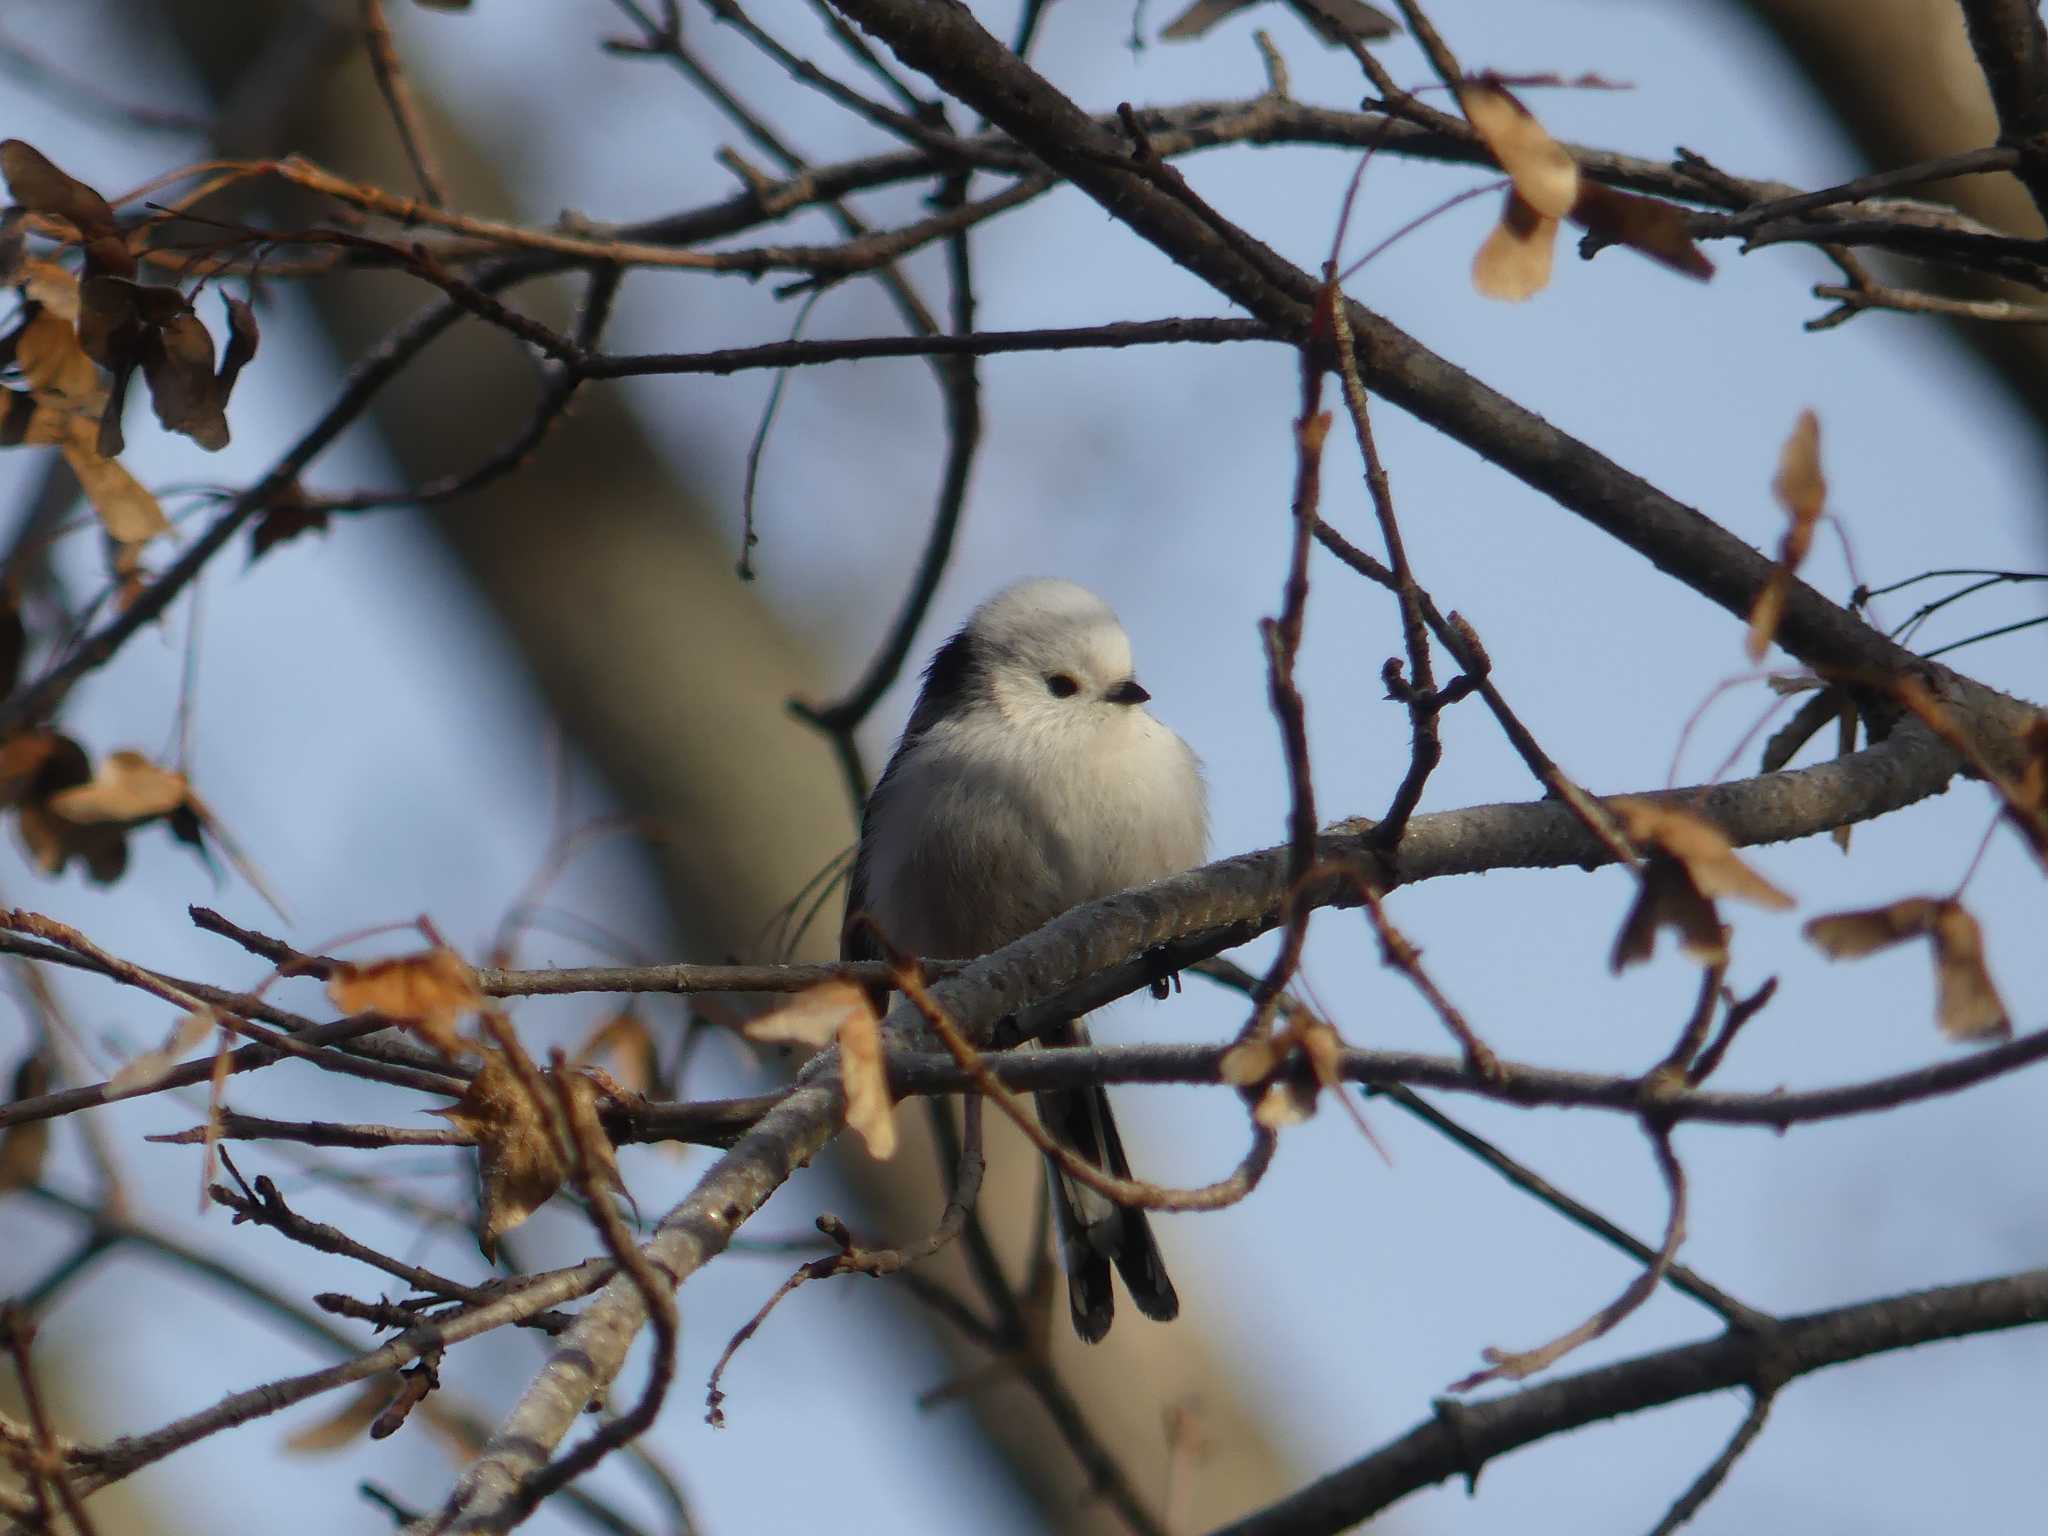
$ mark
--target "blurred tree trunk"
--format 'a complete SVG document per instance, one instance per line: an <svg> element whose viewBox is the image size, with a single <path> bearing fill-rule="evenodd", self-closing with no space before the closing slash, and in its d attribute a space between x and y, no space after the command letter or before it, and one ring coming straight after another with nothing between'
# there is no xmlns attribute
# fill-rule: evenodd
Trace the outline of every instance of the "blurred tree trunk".
<svg viewBox="0 0 2048 1536"><path fill-rule="evenodd" d="M1740 7L1768 27L1876 170L1997 143L2001 128L1981 69L1971 48L1958 0L1738 0ZM1951 327L1995 370L2018 406L2048 433L2048 327L1953 320ZM2040 238L2044 231L2042 215L2016 177L1999 173L1932 185L1914 194L1940 198L1987 224L2021 237ZM2020 297L2039 303L2039 294L1986 280L1980 285L1950 290L1960 297ZM1850 324L1928 325L1927 318L1865 315Z"/></svg>
<svg viewBox="0 0 2048 1536"><path fill-rule="evenodd" d="M734 550L611 388L591 385L522 471L426 519L495 610L555 712L629 813L671 832L656 850L679 933L678 957L749 955L772 914L854 836L832 754L782 707L787 697L825 692L819 672L733 570ZM344 174L408 193L414 185L355 33L268 0L134 0L138 19L166 24L224 110L225 154L304 153ZM1062 1347L1062 1376L1149 1501L1164 1482L1167 1408L1199 1401L1210 1456L1178 1469L1181 1505L1205 1525L1266 1502L1299 1481L1203 1343L1199 1286L1184 1284L1192 1315L1169 1330L1129 1320L1097 1351ZM530 415L532 367L524 351L495 329L465 321L384 393L374 419L403 475L416 482L473 464L507 439ZM1072 1458L1014 1382L1000 1381L970 1394L971 1407L1030 1495L1064 1531L1112 1530L1118 1523L1086 1494ZM905 1149L885 1168L849 1153L836 1161L868 1201L876 1232L905 1238L930 1227L945 1199L920 1115L904 1110ZM356 275L307 287L339 358L353 358L432 296L412 278ZM485 215L517 218L517 168L496 163L438 115L415 77L456 206ZM981 1207L994 1227L1023 1236L1034 1204L1039 1164L1014 1136L997 1136ZM575 287L522 287L518 303L551 324L566 325ZM938 1337L963 1376L986 1364L942 1328ZM958 1255L941 1255L931 1268L953 1285L965 1284Z"/></svg>

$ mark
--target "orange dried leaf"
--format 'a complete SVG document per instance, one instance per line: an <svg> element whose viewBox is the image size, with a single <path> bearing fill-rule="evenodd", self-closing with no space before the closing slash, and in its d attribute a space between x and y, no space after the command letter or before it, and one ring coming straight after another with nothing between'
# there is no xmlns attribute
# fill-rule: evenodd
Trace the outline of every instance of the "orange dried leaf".
<svg viewBox="0 0 2048 1536"><path fill-rule="evenodd" d="M1536 211L1513 190L1509 190L1501 216L1475 256L1472 268L1473 287L1483 296L1510 302L1524 301L1544 289L1551 280L1559 221Z"/></svg>
<svg viewBox="0 0 2048 1536"><path fill-rule="evenodd" d="M839 1036L845 1024L860 1016L875 1021L875 1009L865 989L852 981L833 979L797 993L787 1005L746 1022L742 1030L748 1038L762 1043L797 1044L819 1050Z"/></svg>
<svg viewBox="0 0 2048 1536"><path fill-rule="evenodd" d="M138 546L169 530L171 526L156 498L122 465L98 452L97 429L91 420L72 419L62 446L63 453L109 537L122 546Z"/></svg>
<svg viewBox="0 0 2048 1536"><path fill-rule="evenodd" d="M116 824L131 827L165 816L186 803L190 792L185 776L155 764L139 752L123 750L110 753L90 782L55 793L48 801L52 810L68 820L83 824Z"/></svg>
<svg viewBox="0 0 2048 1536"><path fill-rule="evenodd" d="M883 1058L880 1019L860 988L844 983L860 997L861 1006L843 1017L838 1032L841 1071L847 1099L846 1123L863 1138L870 1156L887 1161L895 1151L897 1136Z"/></svg>
<svg viewBox="0 0 2048 1536"><path fill-rule="evenodd" d="M348 1013L377 1012L408 1025L451 1058L466 1049L455 1027L461 1017L486 1006L473 971L453 950L438 945L426 951L365 964L339 963L330 977L327 990L334 1005Z"/></svg>
<svg viewBox="0 0 2048 1536"><path fill-rule="evenodd" d="M487 1258L495 1258L498 1238L519 1226L560 1188L567 1174L567 1160L546 1107L537 1103L501 1050L484 1048L480 1068L457 1104L433 1111L475 1139L478 1149L479 1201L479 1246Z"/></svg>
<svg viewBox="0 0 2048 1536"><path fill-rule="evenodd" d="M200 1044L210 1036L219 1025L218 1015L209 1007L190 1010L180 1018L160 1047L136 1056L110 1077L106 1086L110 1097L154 1086Z"/></svg>
<svg viewBox="0 0 2048 1536"><path fill-rule="evenodd" d="M1780 465L1773 481L1773 491L1791 521L1781 541L1778 562L1752 608L1745 650L1753 663L1761 660L1774 638L1793 576L1810 550L1814 528L1825 504L1826 484L1819 463L1819 424L1814 411L1804 410L1781 452Z"/></svg>
<svg viewBox="0 0 2048 1536"><path fill-rule="evenodd" d="M1776 497L1792 522L1792 529L1787 534L1787 562L1795 567L1810 545L1813 527L1824 510L1827 487L1819 459L1819 422L1814 410L1803 410L1781 452L1779 467L1771 486Z"/></svg>
<svg viewBox="0 0 2048 1536"><path fill-rule="evenodd" d="M40 258L30 258L22 264L18 277L23 298L69 322L76 322L80 315L80 279L67 268L58 263Z"/></svg>
<svg viewBox="0 0 2048 1536"><path fill-rule="evenodd" d="M1952 1039L1976 1041L2006 1038L2012 1033L2008 1013L1987 969L1979 924L1958 902L1942 902L1931 930L1937 976L1937 1021L1942 1032Z"/></svg>
<svg viewBox="0 0 2048 1536"><path fill-rule="evenodd" d="M97 367L80 344L79 336L71 323L44 309L30 318L16 334L15 362L37 402L65 414L97 416L108 398Z"/></svg>
<svg viewBox="0 0 2048 1536"><path fill-rule="evenodd" d="M1579 199L1580 179L1578 167L1567 151L1553 139L1534 116L1494 77L1464 80L1458 88L1458 101L1473 128L1514 183L1514 189L1532 210L1556 222L1571 213Z"/></svg>

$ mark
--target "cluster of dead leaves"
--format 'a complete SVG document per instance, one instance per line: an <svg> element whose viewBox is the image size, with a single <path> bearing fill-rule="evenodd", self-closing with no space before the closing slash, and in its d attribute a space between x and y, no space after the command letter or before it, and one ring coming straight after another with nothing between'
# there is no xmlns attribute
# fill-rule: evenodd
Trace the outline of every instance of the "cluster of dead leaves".
<svg viewBox="0 0 2048 1536"><path fill-rule="evenodd" d="M170 526L155 498L115 460L124 445L122 419L129 385L139 369L161 425L215 451L230 441L225 409L238 375L257 350L259 335L252 308L243 301L227 298L227 340L216 365L214 338L179 288L138 282L139 262L105 198L21 140L0 142L0 163L14 203L0 218L0 284L18 289L23 317L0 343L0 366L11 368L22 382L0 395L0 446L49 444L60 448L117 549L128 555ZM28 255L25 237L32 225L80 249L81 271Z"/></svg>
<svg viewBox="0 0 2048 1536"><path fill-rule="evenodd" d="M1497 75L1488 74L1463 80L1456 95L1469 123L1511 180L1501 217L1475 257L1471 274L1477 291L1488 297L1519 302L1540 292L1551 280L1556 239L1567 218L1602 241L1626 246L1678 272L1703 281L1716 270L1685 230L1686 212L1677 205L1603 186L1583 176L1569 152L1559 145Z"/></svg>
<svg viewBox="0 0 2048 1536"><path fill-rule="evenodd" d="M327 982L331 1000L346 1012L383 1014L451 1061L474 1057L478 1067L460 1101L435 1112L476 1141L479 1171L479 1247L493 1259L499 1242L572 1179L594 1192L609 1192L630 1200L617 1167L612 1143L603 1128L599 1100L627 1103L637 1096L601 1071L557 1058L544 1070L525 1051L511 1027L480 990L471 967L451 949L439 944L425 951L364 964L337 964ZM482 1024L474 1039L463 1032L462 1021L474 1015Z"/></svg>
<svg viewBox="0 0 2048 1536"><path fill-rule="evenodd" d="M897 1145L892 1099L888 1087L880 1015L866 988L847 980L831 980L797 994L789 1004L744 1024L744 1034L758 1042L822 1048L836 1043L839 1048L841 1075L847 1097L847 1124L861 1136L870 1155L881 1161L891 1157Z"/></svg>
<svg viewBox="0 0 2048 1536"><path fill-rule="evenodd" d="M1654 801L1626 798L1607 802L1626 835L1644 854L1638 894L1616 938L1609 962L1616 973L1651 956L1658 930L1667 926L1677 933L1682 951L1702 965L1724 965L1728 959L1727 934L1714 903L1719 897L1738 898L1769 909L1782 910L1794 906L1794 899L1742 862L1724 833L1705 819Z"/></svg>
<svg viewBox="0 0 2048 1536"><path fill-rule="evenodd" d="M1937 981L1937 1022L1950 1038L1973 1041L2006 1038L2010 1033L2009 1016L1986 967L1980 925L1957 901L1945 898L1907 898L1877 908L1832 914L1813 919L1805 926L1806 937L1832 959L1858 958L1922 936L1930 939Z"/></svg>
<svg viewBox="0 0 2048 1536"><path fill-rule="evenodd" d="M1335 1028L1297 1005L1282 1003L1283 1024L1276 1031L1248 1036L1225 1052L1218 1067L1222 1081L1258 1095L1252 1109L1255 1121L1273 1131L1303 1122L1313 1116L1321 1089L1333 1090L1348 1109L1352 1107L1342 1091L1341 1058L1343 1043Z"/></svg>
<svg viewBox="0 0 2048 1536"><path fill-rule="evenodd" d="M162 766L132 749L110 752L94 769L84 748L70 736L39 727L0 740L0 809L13 809L21 839L33 863L46 874L59 875L77 860L96 883L113 883L127 870L129 832L162 822L176 839L208 858L216 845L273 908L279 905L262 878L183 773Z"/></svg>
<svg viewBox="0 0 2048 1536"><path fill-rule="evenodd" d="M1719 898L1737 898L1773 910L1789 909L1795 900L1740 860L1725 834L1704 819L1669 805L1645 800L1619 799L1607 802L1629 839L1645 853L1638 894L1615 941L1610 963L1616 972L1651 955L1659 928L1675 929L1683 952L1702 965L1722 965L1728 960L1728 932L1714 905ZM1818 916L1805 925L1805 936L1831 958L1856 958L1923 935L1931 940L1936 969L1938 1026L1950 1038L1978 1041L2009 1035L2009 1018L1985 963L1981 931L1975 919L1954 898L1909 898L1877 908Z"/></svg>

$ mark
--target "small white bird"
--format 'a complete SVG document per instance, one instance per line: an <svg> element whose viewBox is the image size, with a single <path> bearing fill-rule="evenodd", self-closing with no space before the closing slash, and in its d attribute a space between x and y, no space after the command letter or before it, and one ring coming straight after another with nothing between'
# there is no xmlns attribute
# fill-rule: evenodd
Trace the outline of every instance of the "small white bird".
<svg viewBox="0 0 2048 1536"><path fill-rule="evenodd" d="M896 946L926 958L971 958L1001 947L1077 905L1196 866L1207 854L1206 797L1198 760L1182 740L1143 708L1150 696L1134 677L1128 636L1103 600L1070 581L1034 580L1011 586L987 600L935 655L897 749L869 798L849 892L841 952L848 959L875 955L862 915ZM1113 1318L1112 1262L1142 1313L1164 1322L1176 1316L1179 1305L1143 1211L1123 1209L1050 1165L1056 1223L1076 1331L1089 1343L1103 1338ZM1040 1121L1062 1144L1119 1177L1130 1173L1106 1095L1098 1089L1038 1095ZM1088 1043L1080 1019L1043 1037L1049 1045Z"/></svg>

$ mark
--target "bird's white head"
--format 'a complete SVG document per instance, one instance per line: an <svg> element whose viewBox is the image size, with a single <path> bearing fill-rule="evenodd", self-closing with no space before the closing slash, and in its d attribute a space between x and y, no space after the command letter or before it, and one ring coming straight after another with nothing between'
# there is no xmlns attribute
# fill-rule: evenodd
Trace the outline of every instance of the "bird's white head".
<svg viewBox="0 0 2048 1536"><path fill-rule="evenodd" d="M1066 580L1038 579L1012 585L987 600L975 611L961 634L977 693L1016 723L1072 720L1079 715L1119 715L1150 698L1134 676L1130 640L1108 604L1087 589Z"/></svg>

